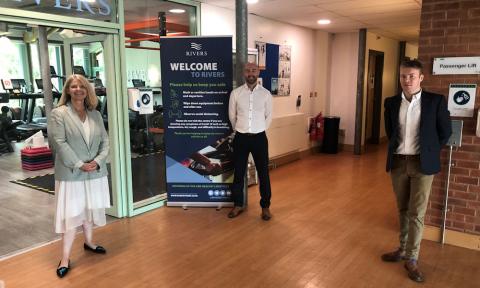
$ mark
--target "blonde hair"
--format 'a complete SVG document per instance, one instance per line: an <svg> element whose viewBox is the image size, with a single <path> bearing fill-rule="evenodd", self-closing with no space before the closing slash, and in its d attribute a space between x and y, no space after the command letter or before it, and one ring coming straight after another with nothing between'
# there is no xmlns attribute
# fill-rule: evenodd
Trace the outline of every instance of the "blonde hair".
<svg viewBox="0 0 480 288"><path fill-rule="evenodd" d="M79 81L82 86L84 86L87 91L87 95L84 101L86 107L89 111L96 109L98 102L97 96L92 86L84 76L78 74L74 74L67 78L63 88L61 97L57 103L57 107L59 107L66 104L66 103L71 101L71 95L69 95L69 90L72 82L75 80Z"/></svg>

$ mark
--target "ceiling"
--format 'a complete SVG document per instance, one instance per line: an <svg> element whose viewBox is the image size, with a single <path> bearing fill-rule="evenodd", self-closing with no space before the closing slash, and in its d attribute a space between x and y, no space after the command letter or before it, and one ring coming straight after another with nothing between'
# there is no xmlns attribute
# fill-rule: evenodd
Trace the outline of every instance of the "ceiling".
<svg viewBox="0 0 480 288"><path fill-rule="evenodd" d="M182 4L158 0L141 0L137 1L124 1L125 33L126 37L129 38L126 42L158 41L159 25L159 12L165 12L167 35L172 36L183 36L190 35L190 23L195 21L195 8L191 6ZM177 14L168 11L174 8L185 10L185 13Z"/></svg>
<svg viewBox="0 0 480 288"><path fill-rule="evenodd" d="M352 32L362 28L366 28L370 31L383 36L402 41L417 42L419 33L421 8L422 0L259 0L259 3L248 5L248 12L267 18L276 20L317 30L321 30L332 33ZM200 0L200 2L235 10L235 0ZM330 25L320 25L316 23L318 19L326 18L332 21Z"/></svg>
<svg viewBox="0 0 480 288"><path fill-rule="evenodd" d="M126 23L143 21L147 19L154 19L158 17L158 13L161 11L166 13L167 20L168 22L183 25L189 25L189 18L191 14L195 11L192 6L158 0L142 0L138 1L126 0L124 3L124 14ZM168 11L174 8L181 8L187 11L186 13L180 14L175 14Z"/></svg>

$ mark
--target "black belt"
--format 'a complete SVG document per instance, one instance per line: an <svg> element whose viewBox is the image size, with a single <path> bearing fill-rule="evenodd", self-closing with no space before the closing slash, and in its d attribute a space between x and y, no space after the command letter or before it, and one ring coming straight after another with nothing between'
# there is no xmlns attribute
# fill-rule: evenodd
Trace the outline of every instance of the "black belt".
<svg viewBox="0 0 480 288"><path fill-rule="evenodd" d="M420 159L420 155L419 154L413 155L394 154L393 157L398 159L405 160L416 160Z"/></svg>

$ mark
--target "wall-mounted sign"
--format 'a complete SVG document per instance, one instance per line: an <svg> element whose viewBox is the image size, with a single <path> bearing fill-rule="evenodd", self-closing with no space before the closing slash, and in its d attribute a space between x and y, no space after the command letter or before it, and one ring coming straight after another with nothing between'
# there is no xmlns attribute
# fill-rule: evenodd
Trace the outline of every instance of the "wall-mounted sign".
<svg viewBox="0 0 480 288"><path fill-rule="evenodd" d="M433 70L432 74L435 75L460 74L480 74L480 57L450 57L448 58L434 58L433 65Z"/></svg>
<svg viewBox="0 0 480 288"><path fill-rule="evenodd" d="M463 117L473 117L477 85L475 84L450 84L448 104L448 109L452 116Z"/></svg>
<svg viewBox="0 0 480 288"><path fill-rule="evenodd" d="M140 101L139 114L154 114L153 95L152 89L141 88L140 90L139 88L139 99Z"/></svg>
<svg viewBox="0 0 480 288"><path fill-rule="evenodd" d="M25 11L39 12L44 13L92 19L95 20L111 22L116 22L116 1L112 0L51 0L47 1L35 0L2 0L0 3L0 7L7 8L17 9Z"/></svg>

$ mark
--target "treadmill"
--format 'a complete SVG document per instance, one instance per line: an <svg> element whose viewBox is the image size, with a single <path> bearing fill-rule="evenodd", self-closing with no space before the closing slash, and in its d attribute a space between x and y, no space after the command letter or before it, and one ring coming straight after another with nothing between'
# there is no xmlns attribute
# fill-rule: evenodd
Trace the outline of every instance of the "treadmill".
<svg viewBox="0 0 480 288"><path fill-rule="evenodd" d="M25 139L29 137L39 131L46 133L47 129L47 123L34 123L32 120L33 110L35 106L35 102L37 98L42 98L44 94L40 93L27 93L27 87L25 79L11 79L9 84L7 79L3 79L2 82L3 87L10 95L10 99L20 99L22 102L22 107L21 118L22 122L15 123L18 135L17 139Z"/></svg>

